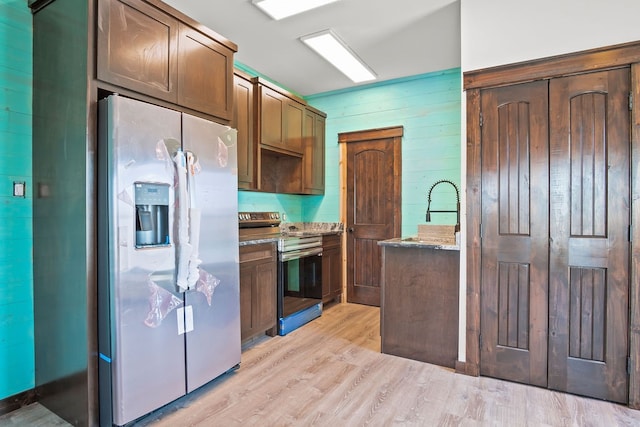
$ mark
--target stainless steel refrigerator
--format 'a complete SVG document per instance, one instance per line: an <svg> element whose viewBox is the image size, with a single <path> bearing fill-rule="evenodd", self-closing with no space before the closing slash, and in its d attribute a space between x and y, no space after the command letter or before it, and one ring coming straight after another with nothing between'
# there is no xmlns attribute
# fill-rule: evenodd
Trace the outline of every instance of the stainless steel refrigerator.
<svg viewBox="0 0 640 427"><path fill-rule="evenodd" d="M238 267L236 130L183 113L112 94L99 102L98 277L100 425L124 425L188 393L240 364L239 272Z"/></svg>

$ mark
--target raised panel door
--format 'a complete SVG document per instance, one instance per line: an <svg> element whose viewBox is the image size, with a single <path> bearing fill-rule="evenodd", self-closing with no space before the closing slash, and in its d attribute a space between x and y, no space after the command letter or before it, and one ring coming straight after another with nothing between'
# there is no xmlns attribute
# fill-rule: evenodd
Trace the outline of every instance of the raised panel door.
<svg viewBox="0 0 640 427"><path fill-rule="evenodd" d="M549 388L620 402L627 402L628 381L626 366L628 350L630 193L629 168L630 143L628 98L630 83L629 68L554 79L550 83L551 162L550 235L550 287Z"/></svg>
<svg viewBox="0 0 640 427"><path fill-rule="evenodd" d="M481 104L484 123L482 130L482 246L481 325L480 374L542 386L547 386L548 207L548 108L547 81L536 82L481 91Z"/></svg>

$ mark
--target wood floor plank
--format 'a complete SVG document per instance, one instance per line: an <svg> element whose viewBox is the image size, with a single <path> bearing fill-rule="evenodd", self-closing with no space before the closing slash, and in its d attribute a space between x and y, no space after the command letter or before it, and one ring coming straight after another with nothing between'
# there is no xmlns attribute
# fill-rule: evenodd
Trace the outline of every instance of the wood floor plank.
<svg viewBox="0 0 640 427"><path fill-rule="evenodd" d="M640 411L631 410L625 406L485 377L472 377L454 373L451 369L380 353L379 308L342 302L326 308L321 317L283 337L267 337L256 339L243 349L240 368L217 379L190 394L134 423L134 427L295 426L537 426L640 426ZM0 417L0 427L12 427L20 425L49 426L69 426L38 403Z"/></svg>

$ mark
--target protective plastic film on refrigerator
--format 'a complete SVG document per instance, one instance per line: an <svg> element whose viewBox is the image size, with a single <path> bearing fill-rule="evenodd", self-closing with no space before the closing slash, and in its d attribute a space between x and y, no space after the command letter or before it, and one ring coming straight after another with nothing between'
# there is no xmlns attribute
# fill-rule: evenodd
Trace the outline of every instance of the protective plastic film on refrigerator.
<svg viewBox="0 0 640 427"><path fill-rule="evenodd" d="M238 263L236 130L197 117L112 94L99 102L99 246L98 281L100 421L102 425L124 425L190 392L238 365L240 361L240 331Z"/></svg>

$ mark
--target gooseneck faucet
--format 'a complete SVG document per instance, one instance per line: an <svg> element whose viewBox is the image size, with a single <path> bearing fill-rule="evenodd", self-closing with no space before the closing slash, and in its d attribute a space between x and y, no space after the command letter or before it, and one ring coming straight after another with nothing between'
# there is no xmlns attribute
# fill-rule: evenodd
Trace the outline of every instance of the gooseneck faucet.
<svg viewBox="0 0 640 427"><path fill-rule="evenodd" d="M426 215L426 222L431 222L431 213L456 213L457 215L455 231L460 231L460 201L459 190L455 183L449 180L439 180L432 185L428 192L428 205ZM430 195L436 186L443 183L447 183L453 186L456 192L456 211L448 210L431 210L430 205L432 200Z"/></svg>

